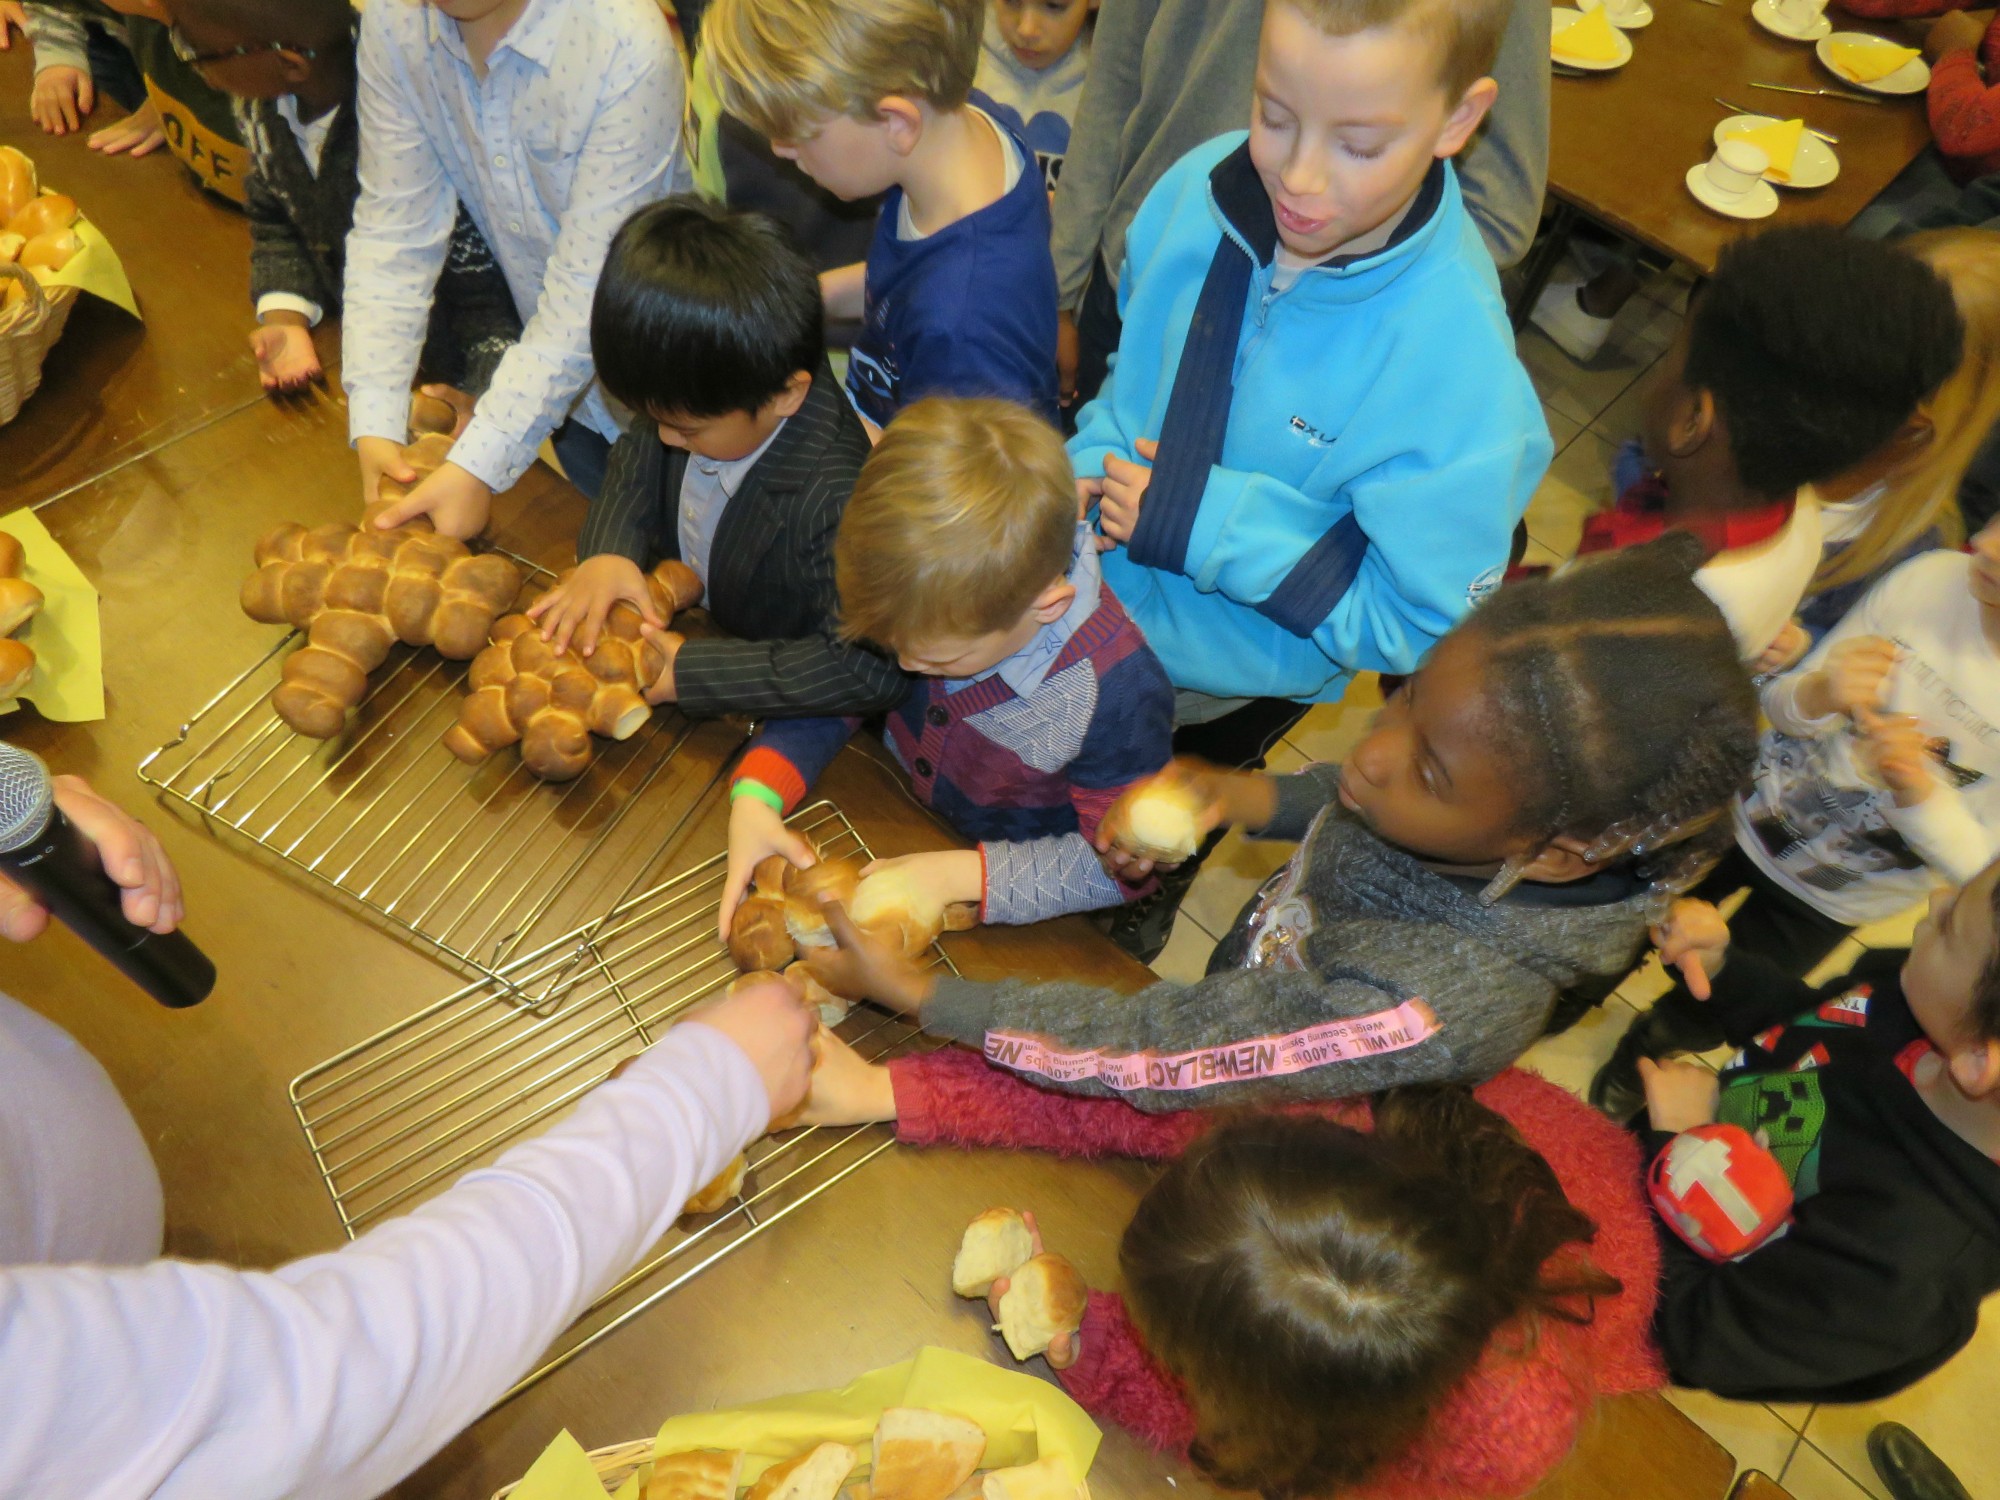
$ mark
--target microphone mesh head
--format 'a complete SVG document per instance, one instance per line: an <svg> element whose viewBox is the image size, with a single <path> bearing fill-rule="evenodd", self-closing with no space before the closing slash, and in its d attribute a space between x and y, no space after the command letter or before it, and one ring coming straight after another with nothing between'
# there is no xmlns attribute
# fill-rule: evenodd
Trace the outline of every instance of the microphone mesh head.
<svg viewBox="0 0 2000 1500"><path fill-rule="evenodd" d="M53 808L53 787L47 768L35 755L9 744L0 743L0 853L10 852L30 842L46 828Z"/></svg>

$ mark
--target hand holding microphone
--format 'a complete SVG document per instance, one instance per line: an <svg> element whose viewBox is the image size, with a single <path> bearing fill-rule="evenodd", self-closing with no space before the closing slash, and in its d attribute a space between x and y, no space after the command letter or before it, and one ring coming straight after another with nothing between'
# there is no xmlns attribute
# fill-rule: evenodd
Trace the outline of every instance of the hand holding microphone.
<svg viewBox="0 0 2000 1500"><path fill-rule="evenodd" d="M52 914L165 1005L186 1006L205 998L214 982L213 964L176 928L184 913L178 876L155 835L73 775L51 778L36 756L0 743L0 935L20 943L40 935Z"/></svg>

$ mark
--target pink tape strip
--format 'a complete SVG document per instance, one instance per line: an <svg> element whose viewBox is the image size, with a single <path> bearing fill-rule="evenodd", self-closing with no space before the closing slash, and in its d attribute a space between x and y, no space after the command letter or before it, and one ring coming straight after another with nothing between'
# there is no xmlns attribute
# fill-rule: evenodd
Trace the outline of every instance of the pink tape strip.
<svg viewBox="0 0 2000 1500"><path fill-rule="evenodd" d="M1122 1092L1141 1089L1183 1091L1230 1082L1285 1076L1324 1066L1410 1049L1442 1029L1434 1011L1419 998L1387 1011L1323 1023L1296 1032L1174 1054L1146 1052L1112 1055L1093 1050L1060 1051L1035 1035L1005 1031L987 1032L983 1054L995 1065L1065 1083L1094 1079Z"/></svg>

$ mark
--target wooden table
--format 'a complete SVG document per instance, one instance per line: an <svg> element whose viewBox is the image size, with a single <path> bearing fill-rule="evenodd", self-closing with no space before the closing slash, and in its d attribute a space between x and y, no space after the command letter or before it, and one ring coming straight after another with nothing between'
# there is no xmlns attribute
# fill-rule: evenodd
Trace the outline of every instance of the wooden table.
<svg viewBox="0 0 2000 1500"><path fill-rule="evenodd" d="M1555 220L1525 264L1516 315L1533 306L1579 214L1707 275L1727 243L1770 226L1814 222L1845 225L1891 181L1930 140L1923 94L1864 103L1751 89L1752 81L1859 91L1820 65L1811 45L1777 38L1751 18L1749 0L1713 6L1698 0L1652 0L1655 20L1631 34L1634 58L1615 72L1552 79L1549 181ZM1793 117L1838 136L1839 177L1824 189L1779 191L1780 209L1765 220L1740 222L1698 204L1684 183L1686 171L1713 155L1713 128L1729 113L1713 101L1718 95L1750 112ZM1831 9L1835 30L1866 30L1912 43L1911 29L1856 18Z"/></svg>
<svg viewBox="0 0 2000 1500"><path fill-rule="evenodd" d="M257 399L245 356L228 379L200 380L181 352L153 348L163 329L193 327L241 305L216 295L217 269L197 256L162 257L147 270L130 245L167 236L142 218L147 194L175 203L172 239L221 247L241 226L222 208L180 199L165 162L114 165L147 186L91 204L100 221L134 226L123 244L151 315L148 339L99 344L100 325L73 320L68 357L102 376L103 411L60 384L44 390L0 436L0 466L33 451L51 460L41 517L102 592L108 715L100 724L56 725L25 709L0 729L59 768L82 774L157 827L190 892L189 929L218 962L219 986L204 1005L175 1013L150 1004L60 929L4 956L6 988L74 1033L109 1069L155 1153L165 1185L170 1252L265 1267L341 1244L341 1228L291 1112L286 1086L299 1073L461 986L460 976L167 805L148 802L132 768L214 690L271 644L272 630L243 618L235 600L252 538L278 518L313 523L352 515L356 480L336 402L284 407ZM478 1422L395 1494L481 1500L522 1473L560 1427L595 1447L649 1434L667 1415L841 1382L930 1342L990 1358L997 1351L981 1309L950 1296L945 1275L963 1222L997 1201L1030 1206L1094 1284L1115 1283L1117 1238L1151 1171L1133 1162L1059 1163L1024 1153L891 1150L557 1373ZM1573 1500L1721 1500L1732 1467L1722 1450L1663 1401L1650 1396L1606 1402L1571 1462L1541 1493ZM1064 973L1131 988L1150 977L1078 919L1021 929L991 929L948 940L967 974ZM950 839L879 763L850 749L820 783L884 856L946 845ZM582 512L575 493L540 469L496 506L496 533L524 556L557 562L572 543ZM1212 1497L1210 1487L1112 1431L1091 1480L1102 1500ZM682 840L688 860L722 848L723 808L712 800ZM175 370L185 383L141 425L124 406ZM220 367L242 333L235 322L211 346ZM37 492L0 467L15 503ZM44 421L71 433L59 444L40 428Z"/></svg>
<svg viewBox="0 0 2000 1500"><path fill-rule="evenodd" d="M249 295L247 219L203 191L164 148L138 161L91 152L84 134L50 138L35 127L24 106L32 82L29 49L23 42L0 54L0 144L16 146L36 161L42 184L71 195L119 252L145 323L91 296L80 298L63 337L45 362L42 386L16 421L0 429L0 510L39 503L121 463L133 461L222 415L262 401L248 342L254 319ZM101 99L91 123L96 127L118 118L117 106ZM337 334L328 327L318 337L324 362L337 351Z"/></svg>

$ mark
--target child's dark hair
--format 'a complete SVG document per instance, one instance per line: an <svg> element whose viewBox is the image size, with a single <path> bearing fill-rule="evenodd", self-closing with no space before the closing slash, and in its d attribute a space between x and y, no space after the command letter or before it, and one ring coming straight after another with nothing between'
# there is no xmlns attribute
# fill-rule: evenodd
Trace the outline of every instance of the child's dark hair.
<svg viewBox="0 0 2000 1500"><path fill-rule="evenodd" d="M322 50L334 47L352 35L360 20L351 0L176 0L177 13L192 12L181 17L226 30L229 34L254 43L280 42L295 48Z"/></svg>
<svg viewBox="0 0 2000 1500"><path fill-rule="evenodd" d="M626 221L611 241L592 305L591 338L597 373L608 391L627 406L655 417L715 418L736 411L756 411L782 392L795 371L816 372L824 356L823 303L816 273L784 229L762 214L731 210L691 195L678 195L641 208Z"/></svg>
<svg viewBox="0 0 2000 1500"><path fill-rule="evenodd" d="M1880 447L1959 366L1964 330L1949 285L1932 268L1902 248L1853 236L1828 226L1795 226L1737 241L1722 252L1715 274L1694 300L1689 316L1685 385L1710 391L1728 429L1738 475L1747 487L1769 497L1846 472Z"/></svg>
<svg viewBox="0 0 2000 1500"><path fill-rule="evenodd" d="M1569 1203L1551 1167L1503 1120L1456 1086L1412 1086L1377 1098L1372 1135L1321 1117L1258 1114L1228 1121L1197 1141L1142 1199L1120 1245L1130 1312L1150 1351L1186 1385L1198 1423L1193 1462L1220 1486L1254 1490L1270 1500L1302 1500L1354 1485L1412 1445L1443 1398L1476 1365L1497 1330L1526 1313L1586 1323L1592 1296L1617 1294L1622 1284L1578 1259L1565 1273L1546 1265L1556 1250L1594 1238L1596 1224Z"/></svg>
<svg viewBox="0 0 2000 1500"><path fill-rule="evenodd" d="M1485 647L1484 682L1500 742L1533 749L1513 755L1511 768L1521 809L1519 829L1545 839L1567 836L1593 841L1592 859L1604 860L1626 851L1648 855L1718 827L1730 801L1749 781L1757 750L1758 704L1727 621L1692 579L1703 553L1692 535L1674 533L1642 546L1584 559L1558 575L1503 587L1461 626ZM1698 869L1678 858L1670 884L1684 889Z"/></svg>

